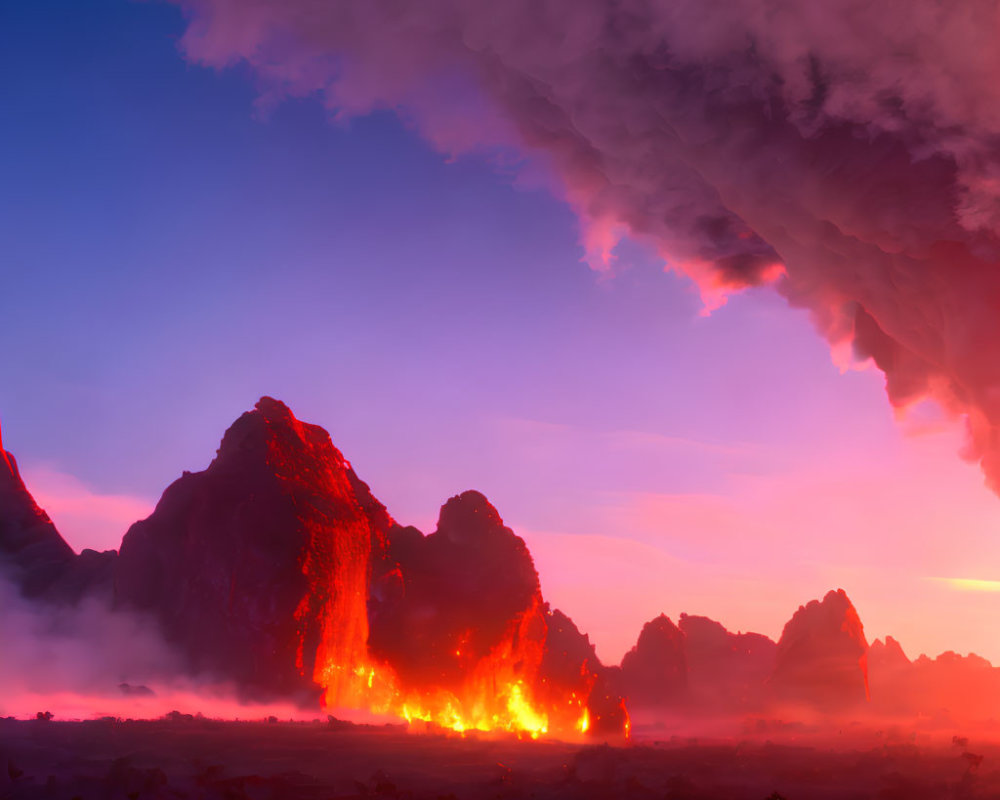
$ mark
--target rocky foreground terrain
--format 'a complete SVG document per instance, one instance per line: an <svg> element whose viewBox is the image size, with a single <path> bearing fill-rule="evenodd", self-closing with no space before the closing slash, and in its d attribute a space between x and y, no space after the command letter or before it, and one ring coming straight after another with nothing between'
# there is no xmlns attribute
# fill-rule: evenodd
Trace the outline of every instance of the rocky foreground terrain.
<svg viewBox="0 0 1000 800"><path fill-rule="evenodd" d="M176 715L153 721L100 720L80 722L0 720L0 796L6 800L29 798L104 799L183 798L269 800L273 798L393 798L475 800L482 798L651 798L661 800L814 800L861 798L888 800L942 800L946 798L994 798L1000 796L1000 746L959 738L922 739L873 730L865 734L845 731L826 742L801 731L774 731L772 736L713 741L677 737L622 747L502 738L464 738L441 734L416 735L400 726L357 726L336 720L309 722L221 722Z"/></svg>

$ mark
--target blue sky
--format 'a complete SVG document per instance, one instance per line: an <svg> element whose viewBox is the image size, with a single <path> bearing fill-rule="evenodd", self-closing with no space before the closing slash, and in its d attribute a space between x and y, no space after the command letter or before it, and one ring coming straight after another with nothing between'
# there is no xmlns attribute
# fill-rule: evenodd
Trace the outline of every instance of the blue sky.
<svg viewBox="0 0 1000 800"><path fill-rule="evenodd" d="M774 634L799 604L844 584L874 635L894 634L917 649L974 649L997 658L972 623L998 611L992 597L948 592L930 577L997 577L969 572L996 559L996 512L976 470L952 458L959 434L944 426L915 437L894 424L878 372L839 371L806 317L766 290L750 291L704 317L697 291L635 242L622 245L614 275L598 275L583 262L577 219L556 196L519 185L516 171L480 157L446 160L389 111L335 125L320 104L306 97L260 112L253 75L239 67L219 72L187 63L177 49L185 21L174 6L106 0L86 3L43 1L0 8L0 262L0 412L5 442L74 546L115 547L127 524L182 472L207 466L227 425L264 393L281 398L303 419L322 425L399 521L431 528L446 497L471 487L484 491L535 552L547 596L575 617L613 661L656 613L707 612L731 626ZM876 524L893 545L922 524L931 543L885 570L888 548L866 546ZM969 631L924 630L909 620L921 603L967 615ZM907 609L880 599L889 586L914 598ZM940 519L961 521L960 533L935 534ZM798 505L834 522L811 521Z"/></svg>

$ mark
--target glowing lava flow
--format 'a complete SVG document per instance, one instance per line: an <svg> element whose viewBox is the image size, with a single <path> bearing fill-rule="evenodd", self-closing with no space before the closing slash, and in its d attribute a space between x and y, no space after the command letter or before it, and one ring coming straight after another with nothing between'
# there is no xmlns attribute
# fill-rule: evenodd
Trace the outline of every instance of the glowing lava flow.
<svg viewBox="0 0 1000 800"><path fill-rule="evenodd" d="M491 698L481 697L473 700L471 710L449 692L442 692L431 705L438 708L422 706L420 697L402 704L402 715L409 723L418 720L439 725L461 733L471 730L487 732L501 730L537 738L548 732L548 719L546 715L536 710L527 698L525 686L520 681L498 689L496 696Z"/></svg>
<svg viewBox="0 0 1000 800"><path fill-rule="evenodd" d="M470 731L490 732L501 731L537 738L549 732L549 720L545 713L537 709L531 698L530 688L521 680L483 685L474 680L455 692L441 688L406 691L400 688L398 679L392 669L386 665L362 667L358 666L349 671L331 663L321 673L331 688L337 686L336 695L328 689L324 698L326 705L361 708L380 714L392 714L405 719L408 723L423 722L463 734Z"/></svg>
<svg viewBox="0 0 1000 800"><path fill-rule="evenodd" d="M549 716L534 696L531 682L540 661L541 643L523 636L527 618L536 609L531 609L522 617L513 621L508 632L492 651L472 668L458 687L433 686L405 687L390 664L375 664L369 656L357 654L349 666L330 660L318 661L314 680L324 687L325 706L363 709L380 714L394 714L411 724L424 723L464 734L468 732L505 732L536 739L551 732L570 736L588 732L590 721L585 705L573 694L568 701L578 709L578 717L567 725L560 724L552 731Z"/></svg>

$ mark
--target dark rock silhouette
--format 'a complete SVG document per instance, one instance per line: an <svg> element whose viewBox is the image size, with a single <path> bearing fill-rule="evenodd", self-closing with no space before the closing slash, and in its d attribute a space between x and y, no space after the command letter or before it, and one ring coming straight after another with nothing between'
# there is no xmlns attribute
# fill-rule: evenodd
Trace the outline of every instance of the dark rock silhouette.
<svg viewBox="0 0 1000 800"><path fill-rule="evenodd" d="M662 614L644 625L636 644L623 658L621 665L621 691L630 707L678 707L685 699L688 686L688 667L685 651L684 633L668 618Z"/></svg>
<svg viewBox="0 0 1000 800"><path fill-rule="evenodd" d="M102 553L86 549L78 556L58 532L48 515L37 504L22 480L14 456L4 450L0 438L0 574L6 574L26 597L55 602L77 602L85 593L109 593L115 556L113 551Z"/></svg>
<svg viewBox="0 0 1000 800"><path fill-rule="evenodd" d="M609 738L628 737L630 732L630 705L622 690L624 683L620 666L611 666L599 671L588 700L588 707L590 714L590 727L588 733L597 738Z"/></svg>
<svg viewBox="0 0 1000 800"><path fill-rule="evenodd" d="M869 697L868 675L866 658L868 647L862 624L856 610L843 589L827 592L822 602L814 600L799 608L784 628L775 653L775 667L769 683L774 696L778 701L807 704L826 710L836 710L864 703Z"/></svg>
<svg viewBox="0 0 1000 800"><path fill-rule="evenodd" d="M616 709L621 703L620 695L610 696L613 690L609 684L605 689L606 698L600 697L600 689L594 694L594 689L606 674L606 668L602 665L588 636L582 633L571 619L556 608L546 613L547 631L544 653L538 678L538 696L551 718L559 720L564 727L570 728L577 724L584 707L588 712L588 722Z"/></svg>
<svg viewBox="0 0 1000 800"><path fill-rule="evenodd" d="M544 681L560 687L564 686L577 685L583 691L603 667L588 636L580 631L572 619L558 609L553 609L546 612L547 634L540 675Z"/></svg>
<svg viewBox="0 0 1000 800"><path fill-rule="evenodd" d="M74 559L74 551L61 537L48 516L37 504L23 483L14 457L3 449L2 438L0 438L0 553L13 578L27 595L39 595L51 582L53 575L61 570Z"/></svg>
<svg viewBox="0 0 1000 800"><path fill-rule="evenodd" d="M167 489L150 518L132 525L118 553L73 552L26 488L13 457L0 446L0 573L30 599L51 605L113 594L117 608L148 611L194 671L223 677L258 699L279 696L315 703L323 686L329 703L358 702L357 688L372 688L372 668L390 667L390 684L405 692L451 691L459 703L520 683L532 704L546 714L554 729L568 730L588 715L591 733L617 737L628 721L628 708L686 714L770 713L776 700L831 711L861 706L870 695L874 713L935 719L989 719L1000 706L1000 671L978 656L950 653L910 660L891 636L868 647L858 613L841 589L801 607L786 625L778 644L759 634L731 632L709 618L682 614L676 626L663 614L646 624L619 668L602 666L590 641L565 614L545 604L529 549L481 493L469 490L444 504L434 533L396 525L321 428L299 422L283 403L265 397L227 430L215 459L203 473L187 473ZM350 698L340 693L341 684L353 673Z"/></svg>
<svg viewBox="0 0 1000 800"><path fill-rule="evenodd" d="M537 573L524 541L507 528L496 510L480 492L469 491L451 498L441 509L437 530L426 537L413 527L392 529L387 562L373 591L369 645L372 655L391 664L407 687L441 686L449 688L459 686L478 663L496 653L498 647L507 642L517 670L527 675L540 664L546 628ZM517 659L525 659L519 668Z"/></svg>
<svg viewBox="0 0 1000 800"><path fill-rule="evenodd" d="M314 696L316 672L334 660L345 668L363 657L368 630L366 604L373 551L384 549L391 520L321 428L298 421L284 404L266 397L228 428L214 461L204 472L187 473L167 489L150 518L133 525L123 539L116 576L116 600L121 607L146 610L157 616L168 639L186 655L193 669L222 675L250 692Z"/></svg>
<svg viewBox="0 0 1000 800"><path fill-rule="evenodd" d="M730 712L760 710L763 704L764 684L773 671L775 663L776 643L767 637L756 633L732 633L719 623L706 617L681 614L678 626L684 637L684 650L687 664L690 699L693 708L702 711Z"/></svg>

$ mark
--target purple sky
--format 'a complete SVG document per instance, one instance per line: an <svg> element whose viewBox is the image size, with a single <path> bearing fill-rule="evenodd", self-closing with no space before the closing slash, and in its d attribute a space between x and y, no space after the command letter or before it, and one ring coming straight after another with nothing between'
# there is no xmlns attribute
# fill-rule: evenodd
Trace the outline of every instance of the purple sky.
<svg viewBox="0 0 1000 800"><path fill-rule="evenodd" d="M698 290L641 243L623 242L613 270L599 275L585 263L578 217L548 189L550 164L540 156L526 166L513 154L446 159L396 116L384 111L337 124L314 98L287 100L262 110L258 82L244 66L220 72L191 64L177 49L185 22L173 6L105 0L87 5L43 0L0 10L0 101L13 124L0 126L1 413L5 447L18 457L30 487L75 547L115 548L129 521L143 515L180 471L205 468L225 428L264 393L280 398L302 419L322 425L398 521L432 530L440 504L465 488L481 489L534 551L545 595L590 633L603 657L614 662L657 613L705 613L735 628L776 635L798 605L841 585L855 601L870 638L892 634L913 654L954 649L1000 659L991 631L1000 596L951 579L1000 579L1000 510L976 467L957 460L960 433L923 408L898 425L876 369L840 371L808 317L767 288L748 290L706 316Z"/></svg>

